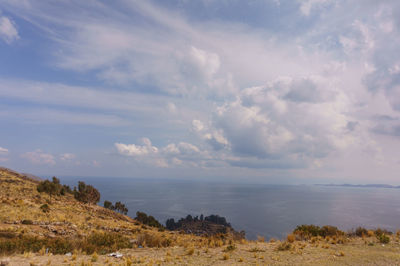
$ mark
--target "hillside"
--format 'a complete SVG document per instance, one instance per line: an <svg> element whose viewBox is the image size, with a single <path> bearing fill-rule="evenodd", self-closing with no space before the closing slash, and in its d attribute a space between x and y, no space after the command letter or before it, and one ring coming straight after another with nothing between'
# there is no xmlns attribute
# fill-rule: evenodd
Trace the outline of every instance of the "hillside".
<svg viewBox="0 0 400 266"><path fill-rule="evenodd" d="M213 236L198 236L183 232L199 227L200 232L203 224L196 221L182 224L179 232L150 227L126 216L93 204L85 204L76 200L73 195L67 193L61 196L52 196L36 191L39 181L7 169L0 168L0 265L130 265L134 264L151 265L297 265L400 265L400 253L399 234L391 234L382 230L369 231L364 229L358 229L349 235L333 227L322 227L306 226L300 227L284 241L273 240L266 242L262 237L255 241L234 238L231 234L220 234ZM117 251L123 254L122 258L108 257L108 253ZM49 209L45 211L40 207L47 203Z"/></svg>

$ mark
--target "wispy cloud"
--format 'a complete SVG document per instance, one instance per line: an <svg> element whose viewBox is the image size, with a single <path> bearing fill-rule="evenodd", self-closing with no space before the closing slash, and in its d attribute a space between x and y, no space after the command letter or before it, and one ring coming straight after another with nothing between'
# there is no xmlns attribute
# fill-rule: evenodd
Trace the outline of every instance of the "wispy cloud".
<svg viewBox="0 0 400 266"><path fill-rule="evenodd" d="M10 44L14 41L19 39L20 38L16 27L14 22L9 18L5 16L2 16L0 11L0 38L8 44Z"/></svg>
<svg viewBox="0 0 400 266"><path fill-rule="evenodd" d="M31 152L27 152L21 155L21 157L26 159L32 163L35 164L54 165L56 164L55 158L52 154L46 153L42 151L39 149L36 150Z"/></svg>

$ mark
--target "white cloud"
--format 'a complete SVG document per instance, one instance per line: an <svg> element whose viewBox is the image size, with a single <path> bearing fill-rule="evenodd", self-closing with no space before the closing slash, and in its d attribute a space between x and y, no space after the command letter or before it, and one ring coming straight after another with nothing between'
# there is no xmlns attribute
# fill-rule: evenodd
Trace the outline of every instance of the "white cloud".
<svg viewBox="0 0 400 266"><path fill-rule="evenodd" d="M308 16L310 15L312 10L315 8L327 3L331 2L331 0L299 0L300 3L301 1L300 9L301 13L306 16Z"/></svg>
<svg viewBox="0 0 400 266"><path fill-rule="evenodd" d="M145 145L126 144L120 143L115 143L115 145L119 153L124 155L131 156L139 156L153 154L158 153L158 148L153 146L152 147L151 141L147 138L143 138L141 142Z"/></svg>
<svg viewBox="0 0 400 266"><path fill-rule="evenodd" d="M354 142L354 138L346 129L347 123L353 119L345 115L350 105L349 100L345 94L333 86L326 80L314 77L300 79L280 78L266 86L249 88L243 91L235 101L226 103L216 110L213 125L217 133L205 135L207 140L214 140L214 145L219 144L232 149L233 154L240 156L252 156L260 158L282 158L286 160L289 155L313 158L324 157L330 152L339 149L345 149Z"/></svg>
<svg viewBox="0 0 400 266"><path fill-rule="evenodd" d="M51 154L45 153L39 149L32 152L27 152L21 155L21 157L26 159L30 161L31 163L36 164L56 165L55 159L55 157Z"/></svg>
<svg viewBox="0 0 400 266"><path fill-rule="evenodd" d="M204 153L196 146L187 142L171 143L164 147L160 148L153 146L148 138L143 138L142 141L143 145L116 143L115 142L115 146L119 154L130 157L139 162L142 162L148 165L152 165L158 167L187 166L198 166L196 160L200 161L206 159L206 153Z"/></svg>
<svg viewBox="0 0 400 266"><path fill-rule="evenodd" d="M71 153L65 153L60 155L60 160L65 161L70 161L76 158L76 155Z"/></svg>
<svg viewBox="0 0 400 266"><path fill-rule="evenodd" d="M6 17L0 15L0 38L4 40L6 43L10 44L14 41L19 39L20 38L17 30L13 21Z"/></svg>
<svg viewBox="0 0 400 266"><path fill-rule="evenodd" d="M174 114L177 112L177 108L175 104L171 102L168 102L167 105L167 109L169 113Z"/></svg>
<svg viewBox="0 0 400 266"><path fill-rule="evenodd" d="M8 154L9 150L5 148L1 147L0 148L0 162L4 162L8 161L8 158L6 157Z"/></svg>
<svg viewBox="0 0 400 266"><path fill-rule="evenodd" d="M192 122L192 126L194 130L198 132L203 130L204 128L204 127L203 123L199 120L193 120Z"/></svg>

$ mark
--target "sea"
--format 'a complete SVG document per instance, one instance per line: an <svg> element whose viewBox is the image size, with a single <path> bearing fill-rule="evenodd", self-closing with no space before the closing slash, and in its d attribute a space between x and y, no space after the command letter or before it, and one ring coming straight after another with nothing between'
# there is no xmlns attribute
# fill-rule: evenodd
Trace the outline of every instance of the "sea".
<svg viewBox="0 0 400 266"><path fill-rule="evenodd" d="M327 186L315 185L273 185L214 182L190 180L91 177L61 177L61 182L72 187L76 186L78 181L83 181L96 187L101 193L100 206L106 200L114 202L120 201L126 205L129 210L128 215L134 218L138 210L153 216L163 224L169 218L179 219L190 214L194 216L202 214L205 216L215 214L225 217L236 231L245 230L247 239L256 239L259 235L266 239L275 238L282 239L298 225L306 224L325 225L333 225L344 231L352 230L359 226L370 228L383 228L393 231L400 229L400 189L392 188Z"/></svg>

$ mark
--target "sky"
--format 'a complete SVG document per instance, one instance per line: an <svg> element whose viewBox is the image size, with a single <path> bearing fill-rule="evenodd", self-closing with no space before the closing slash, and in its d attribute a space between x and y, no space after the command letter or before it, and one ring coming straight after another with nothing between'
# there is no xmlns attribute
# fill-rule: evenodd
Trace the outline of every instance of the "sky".
<svg viewBox="0 0 400 266"><path fill-rule="evenodd" d="M400 2L396 0L197 0L150 0L81 1L77 0L0 0L0 165L36 175L180 178L203 180L219 179L246 182L287 183L318 182L381 183L400 184Z"/></svg>

